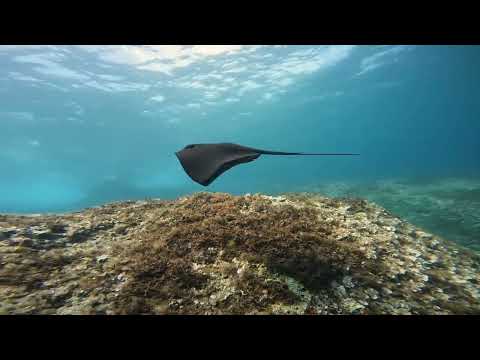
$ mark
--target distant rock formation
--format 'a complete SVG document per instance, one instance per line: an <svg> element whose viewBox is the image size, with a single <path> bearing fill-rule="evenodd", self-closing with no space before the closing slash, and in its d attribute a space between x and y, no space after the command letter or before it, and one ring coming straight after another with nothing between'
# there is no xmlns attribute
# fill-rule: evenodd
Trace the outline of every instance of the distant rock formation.
<svg viewBox="0 0 480 360"><path fill-rule="evenodd" d="M220 193L199 193L174 201L134 201L115 203L70 214L37 216L0 215L0 314L480 314L480 256L476 253L429 234L391 215L381 207L360 199L334 199L308 194L288 194L276 197L261 195L232 196Z"/></svg>

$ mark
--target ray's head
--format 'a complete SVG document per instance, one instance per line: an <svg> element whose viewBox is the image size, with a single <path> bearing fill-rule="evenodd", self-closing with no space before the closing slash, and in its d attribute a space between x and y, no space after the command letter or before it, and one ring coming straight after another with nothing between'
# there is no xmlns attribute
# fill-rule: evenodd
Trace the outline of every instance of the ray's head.
<svg viewBox="0 0 480 360"><path fill-rule="evenodd" d="M207 152L217 152L221 151L226 152L230 152L237 149L241 146L234 144L226 143L204 144L200 144L190 144L185 146L180 152L184 154L194 153L197 154L203 154Z"/></svg>
<svg viewBox="0 0 480 360"><path fill-rule="evenodd" d="M195 153L197 153L199 149L202 146L199 144L191 144L187 145L176 153L177 155L181 154L185 155L189 155L190 153L190 156Z"/></svg>
<svg viewBox="0 0 480 360"><path fill-rule="evenodd" d="M181 150L182 152L187 151L195 150L196 151L204 147L206 145L204 144L191 144L187 145Z"/></svg>
<svg viewBox="0 0 480 360"><path fill-rule="evenodd" d="M209 148L208 144L190 144L188 145L187 145L176 153L176 154L184 159L188 158L197 161L205 156L208 152Z"/></svg>

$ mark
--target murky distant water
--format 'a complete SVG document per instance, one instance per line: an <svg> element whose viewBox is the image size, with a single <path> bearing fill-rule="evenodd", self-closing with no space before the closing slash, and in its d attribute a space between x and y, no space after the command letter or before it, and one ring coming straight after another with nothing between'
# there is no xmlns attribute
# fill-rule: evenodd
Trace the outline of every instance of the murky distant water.
<svg viewBox="0 0 480 360"><path fill-rule="evenodd" d="M325 193L365 197L418 225L452 240L474 247L479 245L480 151L480 48L476 46L331 46L243 47L229 46L188 47L120 47L78 46L26 47L0 46L0 212L28 213L71 211L116 200L175 197L201 190L228 192L238 194L258 192L321 191ZM207 188L194 183L186 176L173 153L188 143L233 142L255 147L285 151L358 152L362 156L353 158L302 158L264 157L228 171Z"/></svg>

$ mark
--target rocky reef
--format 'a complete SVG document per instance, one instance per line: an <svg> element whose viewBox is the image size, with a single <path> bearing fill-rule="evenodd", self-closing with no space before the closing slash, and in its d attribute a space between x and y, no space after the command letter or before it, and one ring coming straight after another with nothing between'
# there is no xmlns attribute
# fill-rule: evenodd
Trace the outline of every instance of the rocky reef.
<svg viewBox="0 0 480 360"><path fill-rule="evenodd" d="M0 215L0 314L394 314L480 314L480 256L475 252L428 233L388 213L385 209L361 199L334 199L312 194L289 194L273 197L262 195L233 196L221 193L199 193L173 201L150 200L115 203L70 214L28 216Z"/></svg>
<svg viewBox="0 0 480 360"><path fill-rule="evenodd" d="M308 187L309 191L314 191L327 196L360 197L376 203L391 211L405 220L430 232L448 239L474 250L480 251L480 176L466 178L421 178L415 179L411 178L369 181L363 184L357 183L338 182L322 185L313 184ZM302 191L306 189L296 189Z"/></svg>

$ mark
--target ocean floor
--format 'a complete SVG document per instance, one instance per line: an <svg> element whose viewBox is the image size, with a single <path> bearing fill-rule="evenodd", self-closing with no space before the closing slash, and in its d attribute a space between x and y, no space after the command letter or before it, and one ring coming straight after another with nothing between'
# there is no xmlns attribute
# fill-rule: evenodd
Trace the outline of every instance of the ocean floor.
<svg viewBox="0 0 480 360"><path fill-rule="evenodd" d="M480 256L477 252L420 229L372 202L358 199L336 199L313 194L287 194L283 196L250 195L236 196L220 193L199 193L172 201L151 200L114 203L69 214L32 216L0 215L0 314L405 314L480 314ZM417 202L423 202L419 193Z"/></svg>
<svg viewBox="0 0 480 360"><path fill-rule="evenodd" d="M473 249L480 251L480 178L457 178L435 179L423 178L425 179L400 179L371 182L367 184L357 184L341 182L325 185L316 185L298 190L317 192L332 197L357 197L366 199L385 208L394 214L429 232Z"/></svg>

